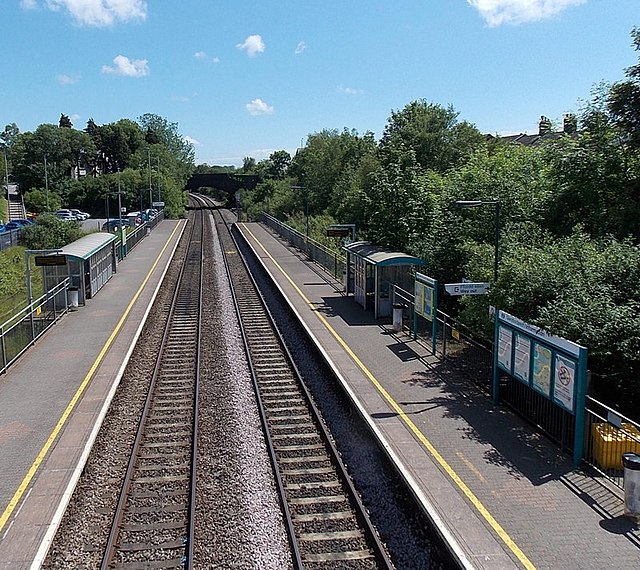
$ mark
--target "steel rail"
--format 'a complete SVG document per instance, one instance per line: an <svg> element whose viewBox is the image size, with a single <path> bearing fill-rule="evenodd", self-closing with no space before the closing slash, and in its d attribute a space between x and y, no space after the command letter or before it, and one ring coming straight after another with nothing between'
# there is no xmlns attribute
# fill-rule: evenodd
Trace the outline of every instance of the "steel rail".
<svg viewBox="0 0 640 570"><path fill-rule="evenodd" d="M289 351L250 272L246 268L246 262L234 235L230 229L228 238L234 241L222 244L225 256L235 247L233 258L242 261L258 301L242 299L234 290L234 300L244 341L261 417L278 490L282 494L280 498L292 548L292 555L297 569L311 563L315 567L332 567L340 559L345 563L349 559L362 565L368 557L377 568L393 568L392 564L381 541L353 484L317 408L314 404ZM283 384L288 391L295 384L301 391L300 399L310 411L311 421L318 430L318 436L328 456L323 460L322 452L318 451L319 456L308 460L333 464L331 469L324 467L318 469L301 467L301 473L323 472L322 477L331 478L330 471L337 469L335 477L338 482L310 483L310 488L317 484L319 489L339 488L332 500L342 502L339 492L344 492L349 511L308 514L301 514L299 505L295 515L291 513L290 500L295 504L297 500L288 496L298 487L295 483L286 483L282 474L293 472L280 455L297 446L277 445L274 440L296 435L282 432L272 436L274 418L269 416L267 405L261 396L265 382L255 366L266 367L255 363L256 353L249 338L250 334L244 322L242 303L247 303L252 312L248 319L249 329L259 321L256 304L265 313L279 348L291 371L292 380ZM337 530L331 526L339 519L352 519L356 519L359 530ZM290 465L305 460L304 450L299 459L289 457ZM323 530L313 531L303 530L305 524L312 524ZM231 275L231 269L226 267L233 290L237 285ZM269 344L270 359L274 359L275 347ZM364 539L368 547L352 546ZM260 327L258 335L263 343L262 336L268 334ZM307 438L316 437L309 434L302 434L297 437ZM223 224L216 224L228 230L227 225L223 218ZM317 501L322 502L322 490ZM302 549L300 541L306 545ZM336 544L342 541L344 546ZM270 381L273 385L279 382Z"/></svg>
<svg viewBox="0 0 640 570"><path fill-rule="evenodd" d="M192 258L191 252L194 239L196 224L192 224L189 239L190 246L181 266L169 309L169 314L152 374L148 392L140 417L130 456L102 561L101 570L119 567L114 558L119 551L118 543L135 474L137 461L140 456L141 447L145 437L147 424L156 394L163 366L167 361L167 354L171 339L172 327L180 309L181 295L187 285L186 281L193 278L193 273L185 271ZM197 447L197 434L199 363L200 323L202 291L203 236L204 224L200 223L199 255L198 296L197 301L196 346L194 376L193 418L191 424L192 436L189 478L189 498L187 508L186 536L182 538L186 548L181 558L181 567L191 568L193 555L194 507L192 503L195 496L195 482ZM153 545L148 545L150 551L158 550L165 546L161 544L155 549Z"/></svg>

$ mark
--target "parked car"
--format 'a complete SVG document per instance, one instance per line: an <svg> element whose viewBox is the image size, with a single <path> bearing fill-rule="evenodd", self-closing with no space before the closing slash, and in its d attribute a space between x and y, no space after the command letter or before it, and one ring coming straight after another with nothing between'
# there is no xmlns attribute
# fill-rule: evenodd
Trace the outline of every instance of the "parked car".
<svg viewBox="0 0 640 570"><path fill-rule="evenodd" d="M70 213L79 221L83 221L90 218L90 214L83 212L78 209L70 209Z"/></svg>
<svg viewBox="0 0 640 570"><path fill-rule="evenodd" d="M106 221L103 224L101 229L104 231L111 231L109 232L117 231L121 223L123 228L129 227L129 220L126 218L119 219L117 218L115 219L110 219Z"/></svg>
<svg viewBox="0 0 640 570"><path fill-rule="evenodd" d="M77 218L72 214L70 210L65 209L61 209L56 212L56 216L60 219L67 221L77 221Z"/></svg>
<svg viewBox="0 0 640 570"><path fill-rule="evenodd" d="M22 230L24 227L23 225L18 223L15 221L11 221L4 225L5 232L6 231Z"/></svg>

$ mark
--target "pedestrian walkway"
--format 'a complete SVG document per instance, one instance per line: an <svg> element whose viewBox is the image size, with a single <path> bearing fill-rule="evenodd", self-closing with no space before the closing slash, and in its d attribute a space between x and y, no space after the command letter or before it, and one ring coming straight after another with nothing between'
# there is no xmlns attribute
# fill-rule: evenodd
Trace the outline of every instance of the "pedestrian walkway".
<svg viewBox="0 0 640 570"><path fill-rule="evenodd" d="M323 271L260 224L245 223L240 228L324 352L376 432L384 442L443 536L451 542L453 552L465 567L489 569L516 568L559 570L621 568L640 568L640 532L623 514L622 498L595 479L572 466L571 457L565 455L530 426L503 407L494 405L488 397L430 355L429 347L403 333L393 333L390 321L379 321L342 293L342 285L327 277Z"/></svg>
<svg viewBox="0 0 640 570"><path fill-rule="evenodd" d="M150 309L184 226L184 221L165 220L140 242L118 266L116 274L85 306L67 314L37 341L0 379L0 569L16 570L39 565L80 474L94 438Z"/></svg>

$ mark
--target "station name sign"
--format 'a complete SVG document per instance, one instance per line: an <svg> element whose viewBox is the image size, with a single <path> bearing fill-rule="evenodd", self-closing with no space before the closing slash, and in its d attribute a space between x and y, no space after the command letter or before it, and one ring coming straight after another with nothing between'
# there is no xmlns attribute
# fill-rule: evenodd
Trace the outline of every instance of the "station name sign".
<svg viewBox="0 0 640 570"><path fill-rule="evenodd" d="M480 295L488 293L490 283L475 283L465 282L463 283L457 283L445 284L445 288L446 292L452 295Z"/></svg>
<svg viewBox="0 0 640 570"><path fill-rule="evenodd" d="M34 260L36 266L63 266L67 264L67 259L65 255L48 255L44 256L35 256Z"/></svg>
<svg viewBox="0 0 640 570"><path fill-rule="evenodd" d="M348 237L352 235L353 231L353 225L342 225L338 224L336 225L331 225L326 228L326 237Z"/></svg>

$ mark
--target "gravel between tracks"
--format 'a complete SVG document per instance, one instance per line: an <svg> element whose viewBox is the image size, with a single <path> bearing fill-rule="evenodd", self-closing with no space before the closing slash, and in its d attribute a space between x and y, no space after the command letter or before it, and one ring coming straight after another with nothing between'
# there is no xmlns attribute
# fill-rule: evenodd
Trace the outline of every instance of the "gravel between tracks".
<svg viewBox="0 0 640 570"><path fill-rule="evenodd" d="M201 405L194 568L282 569L290 567L288 548L273 483L237 323L217 241L212 239L213 246L208 248L204 291ZM185 244L181 242L124 375L44 564L43 569L66 568L98 568L107 539L109 527L137 425L140 410L144 401L152 367L158 350L174 283L177 278L177 262L185 255Z"/></svg>

